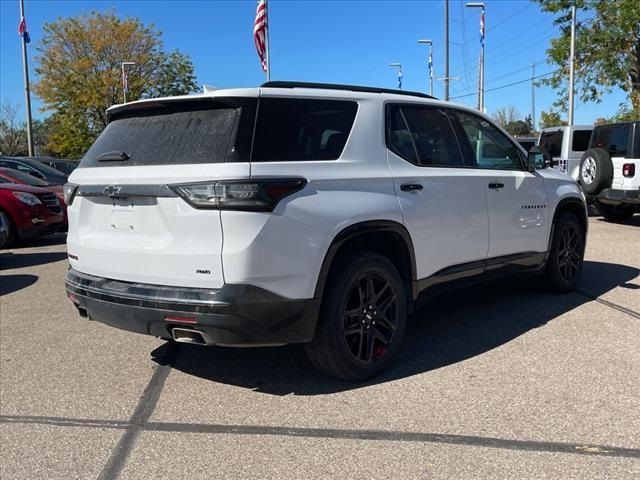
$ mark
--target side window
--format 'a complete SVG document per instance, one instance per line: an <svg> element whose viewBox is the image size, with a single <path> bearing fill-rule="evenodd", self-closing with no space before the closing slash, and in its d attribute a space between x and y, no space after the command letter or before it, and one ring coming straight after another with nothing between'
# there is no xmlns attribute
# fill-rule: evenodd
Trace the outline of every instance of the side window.
<svg viewBox="0 0 640 480"><path fill-rule="evenodd" d="M591 134L591 130L579 130L573 132L573 136L571 149L575 152L581 152L586 151L588 147Z"/></svg>
<svg viewBox="0 0 640 480"><path fill-rule="evenodd" d="M418 165L418 157L411 134L400 106L391 106L387 120L387 145L389 149L399 156L414 164Z"/></svg>
<svg viewBox="0 0 640 480"><path fill-rule="evenodd" d="M310 161L319 160L335 160L340 157L352 128L357 110L357 103L352 101L316 100L285 98L262 98L259 104L252 158L254 162Z"/></svg>
<svg viewBox="0 0 640 480"><path fill-rule="evenodd" d="M392 151L409 161L420 166L445 167L464 167L464 160L448 117L436 108L404 105L406 106L392 106L388 119L389 123L387 144Z"/></svg>
<svg viewBox="0 0 640 480"><path fill-rule="evenodd" d="M544 132L541 135L539 145L547 148L550 154L553 158L557 158L561 157L563 136L563 130L556 130L558 131Z"/></svg>
<svg viewBox="0 0 640 480"><path fill-rule="evenodd" d="M494 126L482 118L466 112L454 110L453 115L458 119L466 137L468 149L477 168L486 169L513 170L524 170L524 158L514 143Z"/></svg>

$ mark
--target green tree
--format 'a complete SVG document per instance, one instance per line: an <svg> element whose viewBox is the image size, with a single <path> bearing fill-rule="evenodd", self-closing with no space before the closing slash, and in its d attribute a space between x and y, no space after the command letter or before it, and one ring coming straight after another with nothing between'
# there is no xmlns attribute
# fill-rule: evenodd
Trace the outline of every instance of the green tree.
<svg viewBox="0 0 640 480"><path fill-rule="evenodd" d="M192 61L189 57L177 50L164 56L157 69L155 82L145 94L148 97L159 97L181 95L194 92L198 89Z"/></svg>
<svg viewBox="0 0 640 480"><path fill-rule="evenodd" d="M55 132L50 138L49 147L58 154L74 158L82 154L107 124L106 109L114 104L123 102L123 91L121 65L124 61L136 63L126 67L128 76L128 100L153 97L168 94L187 94L197 89L191 59L179 52L165 53L159 33L153 25L146 26L137 18L119 18L113 13L94 13L58 20L44 25L42 43L37 47L36 72L39 78L34 90L44 103L44 109L53 111Z"/></svg>
<svg viewBox="0 0 640 480"><path fill-rule="evenodd" d="M539 124L541 129L549 127L562 126L567 125L568 121L562 120L559 113L552 110L548 111L550 112L541 111Z"/></svg>
<svg viewBox="0 0 640 480"><path fill-rule="evenodd" d="M627 93L633 110L640 111L640 0L574 0L579 13L576 31L575 67L576 90L581 100L599 102L603 94L610 92L613 87L618 87ZM554 22L561 27L561 36L551 40L551 46L547 51L548 62L558 68L554 74L540 82L559 90L556 106L566 108L568 90L571 12L572 0L533 0L541 5L543 11L559 14Z"/></svg>

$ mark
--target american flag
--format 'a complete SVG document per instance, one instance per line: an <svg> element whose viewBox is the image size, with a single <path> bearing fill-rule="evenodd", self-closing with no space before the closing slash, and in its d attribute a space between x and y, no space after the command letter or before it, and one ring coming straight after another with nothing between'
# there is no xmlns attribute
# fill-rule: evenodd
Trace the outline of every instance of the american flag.
<svg viewBox="0 0 640 480"><path fill-rule="evenodd" d="M30 36L28 32L25 17L24 19L24 15L21 19L18 30L19 36L23 38L25 43L29 43L30 41Z"/></svg>
<svg viewBox="0 0 640 480"><path fill-rule="evenodd" d="M483 7L481 12L480 19L480 41L482 46L484 46L485 42L485 11Z"/></svg>
<svg viewBox="0 0 640 480"><path fill-rule="evenodd" d="M257 52L260 59L263 71L267 72L266 40L265 42L267 27L267 4L266 0L259 0L257 8L253 34Z"/></svg>

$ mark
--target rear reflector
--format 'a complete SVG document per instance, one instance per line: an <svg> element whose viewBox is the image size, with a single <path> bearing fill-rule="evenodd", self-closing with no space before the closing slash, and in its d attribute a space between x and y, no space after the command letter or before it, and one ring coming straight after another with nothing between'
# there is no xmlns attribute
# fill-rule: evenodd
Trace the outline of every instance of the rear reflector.
<svg viewBox="0 0 640 480"><path fill-rule="evenodd" d="M166 316L165 319L166 322L178 323L193 324L197 323L197 318L193 317L171 316Z"/></svg>
<svg viewBox="0 0 640 480"><path fill-rule="evenodd" d="M631 163L626 163L628 164L623 164L623 176L628 178L630 177L634 177L635 173L635 164Z"/></svg>
<svg viewBox="0 0 640 480"><path fill-rule="evenodd" d="M68 296L69 300L73 302L74 304L78 304L80 303L78 298L74 295L73 294L69 294Z"/></svg>

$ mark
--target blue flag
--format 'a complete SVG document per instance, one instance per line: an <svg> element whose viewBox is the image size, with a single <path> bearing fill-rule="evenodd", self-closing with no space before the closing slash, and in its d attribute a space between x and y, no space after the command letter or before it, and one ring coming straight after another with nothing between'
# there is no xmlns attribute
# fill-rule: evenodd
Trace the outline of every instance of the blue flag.
<svg viewBox="0 0 640 480"><path fill-rule="evenodd" d="M398 89L401 89L402 87L402 72L400 69L398 72Z"/></svg>

